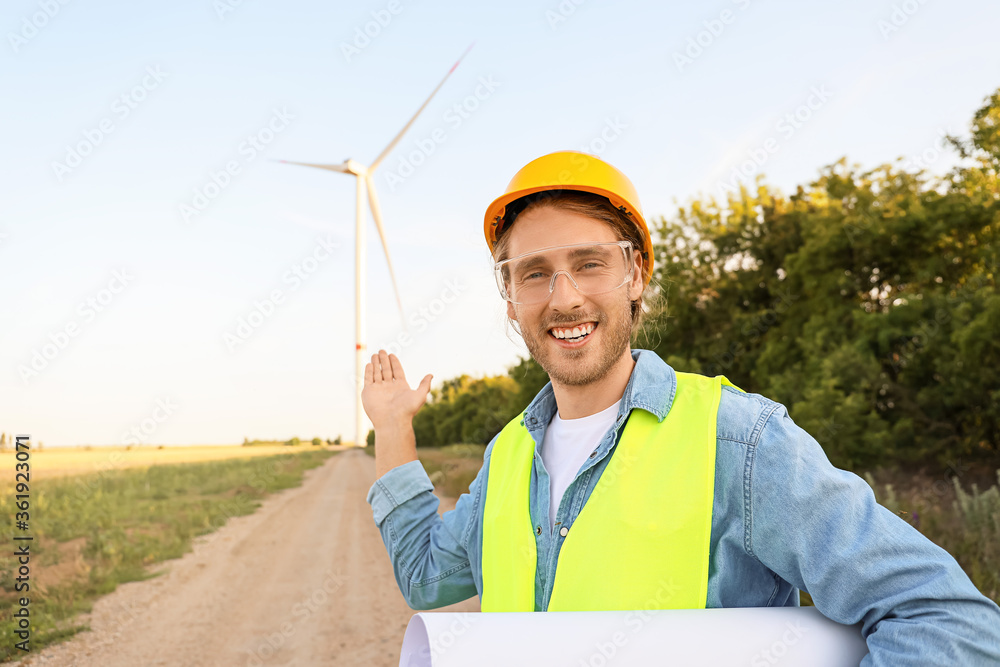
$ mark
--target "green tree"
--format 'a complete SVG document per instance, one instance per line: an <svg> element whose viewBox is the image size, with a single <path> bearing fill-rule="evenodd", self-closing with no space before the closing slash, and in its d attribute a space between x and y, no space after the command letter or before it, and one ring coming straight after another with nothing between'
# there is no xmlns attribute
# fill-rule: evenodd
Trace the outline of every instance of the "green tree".
<svg viewBox="0 0 1000 667"><path fill-rule="evenodd" d="M1000 330L1000 303L996 290L996 231L1000 215L1000 190L997 182L999 97L995 93L975 116L969 142L955 141L967 159L962 167L940 180L889 163L866 171L843 160L822 169L818 178L788 198L761 183L730 194L724 203L710 199L692 202L671 219L659 219L655 280L667 296L668 311L651 321L656 351L677 369L725 376L746 390L759 392L785 404L798 424L818 438L836 464L849 467L890 460L922 461L930 457L944 463L958 458L997 459L1000 391L994 370L1000 362L1000 349L992 332Z"/></svg>
<svg viewBox="0 0 1000 667"><path fill-rule="evenodd" d="M517 383L518 390L512 400L515 410L523 411L549 381L548 375L540 365L529 356L519 359L518 363L508 368L508 376Z"/></svg>
<svg viewBox="0 0 1000 667"><path fill-rule="evenodd" d="M430 400L415 416L413 424L418 446L440 446L459 443L487 444L518 411L513 401L518 391L518 384L509 376L494 376L477 379L465 375L444 382L441 387L431 390Z"/></svg>

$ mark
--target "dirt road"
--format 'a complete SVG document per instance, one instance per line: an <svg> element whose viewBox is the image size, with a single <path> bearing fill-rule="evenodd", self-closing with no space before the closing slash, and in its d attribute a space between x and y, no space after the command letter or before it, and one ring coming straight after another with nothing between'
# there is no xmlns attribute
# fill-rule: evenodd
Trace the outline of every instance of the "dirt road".
<svg viewBox="0 0 1000 667"><path fill-rule="evenodd" d="M358 450L339 452L320 467L307 472L302 486L273 495L252 515L231 519L223 528L196 541L193 553L160 565L167 573L151 580L126 584L97 602L87 621L93 629L21 661L21 665L71 665L113 667L156 665L212 666L343 665L397 666L405 625L415 612L407 606L396 585L390 562L364 496L375 478L374 459ZM475 598L436 611L479 611L479 598ZM454 499L442 501L441 512L454 507Z"/></svg>

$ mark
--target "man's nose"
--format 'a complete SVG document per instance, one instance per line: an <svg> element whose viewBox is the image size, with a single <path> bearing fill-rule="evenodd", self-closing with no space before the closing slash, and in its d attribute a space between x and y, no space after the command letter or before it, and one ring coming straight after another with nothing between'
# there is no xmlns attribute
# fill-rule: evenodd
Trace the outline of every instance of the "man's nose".
<svg viewBox="0 0 1000 667"><path fill-rule="evenodd" d="M553 275L551 289L550 306L557 310L570 310L583 304L584 297L575 284L570 274L565 271L558 271Z"/></svg>

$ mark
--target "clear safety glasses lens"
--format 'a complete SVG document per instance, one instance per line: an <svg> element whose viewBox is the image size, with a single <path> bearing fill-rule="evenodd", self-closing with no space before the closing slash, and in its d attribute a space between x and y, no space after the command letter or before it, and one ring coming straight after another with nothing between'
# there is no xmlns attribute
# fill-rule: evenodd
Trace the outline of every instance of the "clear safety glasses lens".
<svg viewBox="0 0 1000 667"><path fill-rule="evenodd" d="M547 300L554 289L559 274L564 274L573 286L585 295L597 295L614 290L626 284L635 275L631 254L632 245L628 240L610 243L584 244L551 247L523 254L495 264L494 271L498 287L504 299L515 304L536 304Z"/></svg>

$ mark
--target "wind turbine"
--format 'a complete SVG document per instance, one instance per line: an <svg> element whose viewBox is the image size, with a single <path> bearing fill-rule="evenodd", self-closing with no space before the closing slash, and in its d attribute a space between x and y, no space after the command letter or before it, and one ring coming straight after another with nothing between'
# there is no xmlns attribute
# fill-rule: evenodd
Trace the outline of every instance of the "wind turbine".
<svg viewBox="0 0 1000 667"><path fill-rule="evenodd" d="M298 165L353 175L356 179L355 297L355 345L356 367L355 444L360 447L365 445L364 413L361 399L366 361L365 301L366 297L366 268L365 264L366 254L365 220L363 202L366 192L370 209L375 222L386 258L400 316L405 321L400 295L391 260L380 207L373 178L374 172L416 120L472 48L471 43L409 121L370 165L366 166L350 158L339 164L326 164L308 163L278 160L282 163Z"/></svg>

